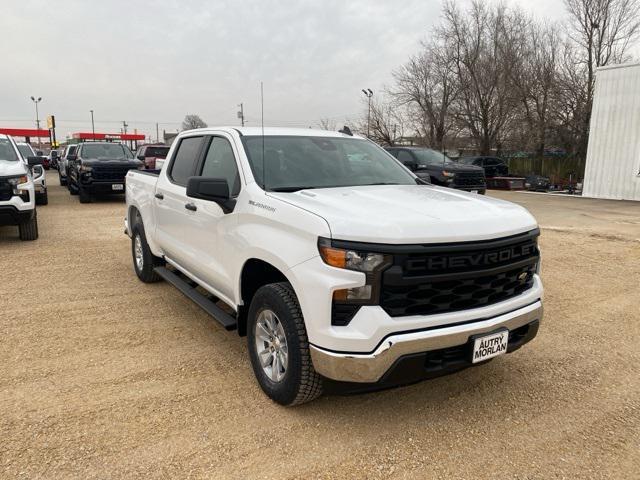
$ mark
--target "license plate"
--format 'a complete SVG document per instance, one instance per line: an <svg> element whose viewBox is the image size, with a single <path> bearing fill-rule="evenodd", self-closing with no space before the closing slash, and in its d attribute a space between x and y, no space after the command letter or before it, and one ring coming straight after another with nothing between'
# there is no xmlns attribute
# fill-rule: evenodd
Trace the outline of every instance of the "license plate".
<svg viewBox="0 0 640 480"><path fill-rule="evenodd" d="M497 356L506 353L507 349L509 333L506 329L499 332L474 338L472 357L472 363L477 363Z"/></svg>
<svg viewBox="0 0 640 480"><path fill-rule="evenodd" d="M472 190L469 192L477 194L478 192L478 190Z"/></svg>
<svg viewBox="0 0 640 480"><path fill-rule="evenodd" d="M112 185L112 190L117 191L122 191L124 189L124 185L120 184L116 184Z"/></svg>

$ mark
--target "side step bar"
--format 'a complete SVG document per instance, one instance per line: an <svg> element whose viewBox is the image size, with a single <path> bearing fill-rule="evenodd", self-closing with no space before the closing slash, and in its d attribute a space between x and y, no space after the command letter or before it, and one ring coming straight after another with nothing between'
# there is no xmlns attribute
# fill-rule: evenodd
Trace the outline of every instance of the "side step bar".
<svg viewBox="0 0 640 480"><path fill-rule="evenodd" d="M153 270L166 281L170 283L198 305L223 326L227 330L231 331L237 329L237 322L235 318L226 312L204 295L197 291L195 287L191 285L173 272L164 267L157 267Z"/></svg>

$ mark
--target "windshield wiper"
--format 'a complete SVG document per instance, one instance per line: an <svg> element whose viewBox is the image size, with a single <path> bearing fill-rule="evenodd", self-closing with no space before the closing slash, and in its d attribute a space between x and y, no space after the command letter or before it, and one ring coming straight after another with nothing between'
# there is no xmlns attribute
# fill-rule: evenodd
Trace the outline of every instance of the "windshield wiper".
<svg viewBox="0 0 640 480"><path fill-rule="evenodd" d="M269 189L269 191L278 192L295 192L301 190L320 188L327 188L329 187L315 186L286 186L284 187L274 187Z"/></svg>

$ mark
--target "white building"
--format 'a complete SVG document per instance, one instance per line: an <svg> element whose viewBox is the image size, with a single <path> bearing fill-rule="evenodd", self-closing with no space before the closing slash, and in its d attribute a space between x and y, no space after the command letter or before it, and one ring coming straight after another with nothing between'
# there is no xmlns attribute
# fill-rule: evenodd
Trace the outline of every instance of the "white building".
<svg viewBox="0 0 640 480"><path fill-rule="evenodd" d="M626 64L603 67L597 70L595 93L591 121L583 190L583 195L589 197L626 200L640 200L640 64Z"/></svg>

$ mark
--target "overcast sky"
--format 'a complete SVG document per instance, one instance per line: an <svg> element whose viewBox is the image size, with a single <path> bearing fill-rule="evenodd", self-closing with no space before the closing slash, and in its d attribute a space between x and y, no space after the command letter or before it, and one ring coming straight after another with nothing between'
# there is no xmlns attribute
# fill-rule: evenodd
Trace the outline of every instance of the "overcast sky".
<svg viewBox="0 0 640 480"><path fill-rule="evenodd" d="M340 127L346 118L358 117L363 108L362 87L378 91L391 80L391 72L416 51L440 17L440 0L281 0L205 0L144 1L2 0L0 19L0 56L3 65L0 71L0 126L29 128L34 125L35 113L30 95L41 96L40 118L55 113L60 139L72 132L91 130L89 109L95 111L96 131L110 133L119 132L125 119L129 126L155 138L155 123L159 121L161 130L175 131L186 113L197 113L210 125L237 124L237 105L243 101L248 125L258 125L260 80L264 81L266 125L317 126L320 118L332 118ZM558 0L511 0L539 16L556 19L563 13Z"/></svg>

